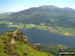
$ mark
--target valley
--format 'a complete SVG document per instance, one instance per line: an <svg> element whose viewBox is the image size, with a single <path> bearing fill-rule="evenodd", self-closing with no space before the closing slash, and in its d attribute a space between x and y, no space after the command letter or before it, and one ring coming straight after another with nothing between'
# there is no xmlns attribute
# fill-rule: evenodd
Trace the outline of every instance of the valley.
<svg viewBox="0 0 75 56"><path fill-rule="evenodd" d="M75 9L69 8L70 7L60 8L59 7L52 5L45 5L47 6L32 7L28 9L17 12L8 13L0 14L0 54L1 52L0 56L60 56L59 53L59 51L75 51Z"/></svg>

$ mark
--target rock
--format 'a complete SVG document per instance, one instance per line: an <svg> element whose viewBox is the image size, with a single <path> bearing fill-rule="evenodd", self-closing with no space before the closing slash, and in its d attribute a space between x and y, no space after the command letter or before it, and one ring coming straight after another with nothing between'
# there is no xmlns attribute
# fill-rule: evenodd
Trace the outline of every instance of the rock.
<svg viewBox="0 0 75 56"><path fill-rule="evenodd" d="M10 44L15 44L16 42L14 38L12 39L11 40Z"/></svg>
<svg viewBox="0 0 75 56"><path fill-rule="evenodd" d="M23 42L27 42L28 41L28 37L27 39L26 35L24 35L24 33L18 30L14 30L16 31L8 31L4 33L7 34L9 37L10 35L11 41L10 42L11 44L15 44L17 39L18 40L19 40Z"/></svg>

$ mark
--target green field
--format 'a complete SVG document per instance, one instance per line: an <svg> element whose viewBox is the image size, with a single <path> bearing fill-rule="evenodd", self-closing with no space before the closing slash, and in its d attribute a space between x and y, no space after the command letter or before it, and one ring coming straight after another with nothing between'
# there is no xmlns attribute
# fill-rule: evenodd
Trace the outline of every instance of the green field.
<svg viewBox="0 0 75 56"><path fill-rule="evenodd" d="M12 28L15 27L13 28L24 29L38 29L47 31L51 32L62 35L67 36L75 36L75 28L66 27L54 26L49 26L44 24L46 23L40 23L40 25L30 24L24 24L20 22L18 23L14 23L6 21L0 21L0 27L3 28L10 27L8 28Z"/></svg>
<svg viewBox="0 0 75 56"><path fill-rule="evenodd" d="M75 36L75 28L69 28L56 26L55 27L43 25L38 25L30 24L22 25L24 24L20 25L9 25L7 26L11 28L14 27L21 29L24 29L22 28L27 29L38 29L47 31L51 32L62 35L67 36Z"/></svg>

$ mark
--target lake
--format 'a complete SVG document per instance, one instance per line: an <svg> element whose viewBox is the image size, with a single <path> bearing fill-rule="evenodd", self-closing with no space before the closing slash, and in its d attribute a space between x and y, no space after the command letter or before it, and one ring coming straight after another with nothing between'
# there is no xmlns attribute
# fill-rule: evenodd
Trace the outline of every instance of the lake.
<svg viewBox="0 0 75 56"><path fill-rule="evenodd" d="M69 47L75 48L75 36L63 36L50 32L36 29L20 29L23 33L24 31L24 33L28 38L30 42L35 43L48 44L60 44L65 45ZM12 30L11 31L16 30L16 28L15 28L0 28L0 34L5 32L6 31Z"/></svg>

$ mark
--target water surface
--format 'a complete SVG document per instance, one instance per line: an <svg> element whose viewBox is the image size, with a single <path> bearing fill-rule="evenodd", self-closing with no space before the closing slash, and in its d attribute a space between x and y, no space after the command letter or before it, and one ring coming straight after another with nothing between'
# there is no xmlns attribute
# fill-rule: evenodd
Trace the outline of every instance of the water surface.
<svg viewBox="0 0 75 56"><path fill-rule="evenodd" d="M24 33L28 38L30 42L35 43L48 44L60 44L64 45L75 48L75 43L74 45L75 41L75 37L71 36L63 36L50 32L41 30L33 29L20 29L23 33L24 31ZM15 28L10 28L12 29L8 28L1 28L0 31L0 33L2 33L6 31L12 30L12 31L17 29Z"/></svg>

